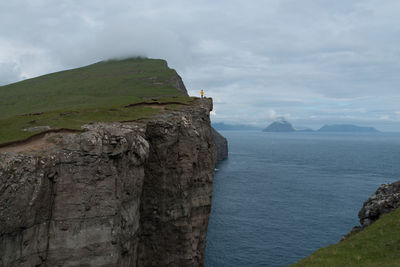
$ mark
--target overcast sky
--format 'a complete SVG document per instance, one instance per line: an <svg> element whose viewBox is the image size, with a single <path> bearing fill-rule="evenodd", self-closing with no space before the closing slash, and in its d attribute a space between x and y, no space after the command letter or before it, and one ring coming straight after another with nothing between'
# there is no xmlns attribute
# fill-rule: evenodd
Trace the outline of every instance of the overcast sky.
<svg viewBox="0 0 400 267"><path fill-rule="evenodd" d="M65 0L0 1L0 84L5 84L48 73L89 64L105 59L138 55L166 59L171 67L176 69L182 77L191 95L199 95L200 89L204 89L207 96L213 97L215 109L212 116L213 122L242 123L264 126L282 115L296 126L317 128L323 124L348 123L373 126L385 131L400 131L400 0L394 0L300 0L263 0L241 1L235 0L203 1L149 1L119 0L109 1L89 0L83 1Z"/></svg>

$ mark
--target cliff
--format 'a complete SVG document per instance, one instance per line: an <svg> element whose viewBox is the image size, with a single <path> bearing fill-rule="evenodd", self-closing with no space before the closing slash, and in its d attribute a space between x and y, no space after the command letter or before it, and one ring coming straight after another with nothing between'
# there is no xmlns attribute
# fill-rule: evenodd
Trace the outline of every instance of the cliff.
<svg viewBox="0 0 400 267"><path fill-rule="evenodd" d="M169 68L166 61L157 59L135 58L120 60L109 60L74 69L49 74L0 87L0 144L16 141L27 138L43 130L60 128L79 129L86 124L98 121L107 122L132 120L155 114L160 110L151 106L140 105L133 107L134 104L143 104L151 101L160 103L179 102L183 104L190 102L186 89L181 78L174 69Z"/></svg>
<svg viewBox="0 0 400 267"><path fill-rule="evenodd" d="M85 132L63 131L39 135L26 142L0 148L0 266L203 266L206 234L211 205L212 187L216 154L209 117L212 103L209 99L198 99L180 109L168 111L140 122L111 123L97 123L84 125Z"/></svg>
<svg viewBox="0 0 400 267"><path fill-rule="evenodd" d="M228 144L227 139L218 132L213 128L212 127L211 134L212 138L215 145L217 154L216 153L217 162L221 161L227 158L228 156Z"/></svg>

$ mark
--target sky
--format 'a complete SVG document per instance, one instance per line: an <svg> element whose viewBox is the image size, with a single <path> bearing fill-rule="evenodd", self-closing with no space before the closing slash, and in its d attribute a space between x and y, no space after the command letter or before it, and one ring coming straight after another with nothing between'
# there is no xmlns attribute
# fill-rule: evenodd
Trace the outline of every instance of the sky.
<svg viewBox="0 0 400 267"><path fill-rule="evenodd" d="M301 0L256 0L248 1L230 0L208 1L204 0L188 1L181 0L157 1L116 0L110 1L89 0L83 1L67 0L0 1L0 85L6 84L56 71L78 67L107 59L140 56L166 59L170 67L176 69L183 79L190 95L199 95L202 88L214 101L213 122L223 122L233 124L248 124L263 127L283 116L297 127L318 128L324 124L350 123L365 126L373 126L384 131L400 131L400 0Z"/></svg>

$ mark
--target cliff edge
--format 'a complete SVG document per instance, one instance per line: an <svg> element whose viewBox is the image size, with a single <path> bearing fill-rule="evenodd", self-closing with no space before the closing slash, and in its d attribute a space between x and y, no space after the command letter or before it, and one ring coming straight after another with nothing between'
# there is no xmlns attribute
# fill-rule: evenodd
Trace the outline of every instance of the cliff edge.
<svg viewBox="0 0 400 267"><path fill-rule="evenodd" d="M0 266L199 266L203 265L207 229L211 205L212 187L216 155L209 115L212 105L211 99L196 99L191 104L179 109L166 112L140 122L123 122L97 123L84 125L85 132L63 132L43 134L30 141L0 148Z"/></svg>

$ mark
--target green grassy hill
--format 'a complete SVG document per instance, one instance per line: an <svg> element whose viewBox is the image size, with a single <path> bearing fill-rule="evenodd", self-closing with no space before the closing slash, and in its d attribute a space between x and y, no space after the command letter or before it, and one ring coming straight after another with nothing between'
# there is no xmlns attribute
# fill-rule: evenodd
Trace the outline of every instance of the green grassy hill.
<svg viewBox="0 0 400 267"><path fill-rule="evenodd" d="M137 58L105 61L84 67L50 74L0 87L0 144L25 138L38 132L28 132L22 130L39 126L49 126L53 128L65 128L78 129L84 124L99 121L122 121L138 119L158 112L159 111L150 107L140 106L125 108L126 105L146 101L157 98L159 102L166 102L171 101L184 103L189 101L185 90L182 86L180 78L174 70L169 68L164 60Z"/></svg>
<svg viewBox="0 0 400 267"><path fill-rule="evenodd" d="M391 267L400 266L400 208L395 211L384 215L378 220L370 226L358 233L353 234L340 243L317 250L315 253L293 265L293 267L308 266L340 267L345 266L380 266Z"/></svg>

